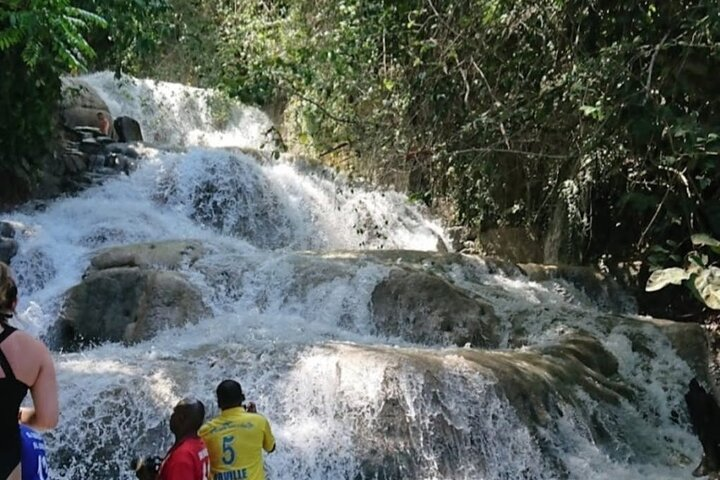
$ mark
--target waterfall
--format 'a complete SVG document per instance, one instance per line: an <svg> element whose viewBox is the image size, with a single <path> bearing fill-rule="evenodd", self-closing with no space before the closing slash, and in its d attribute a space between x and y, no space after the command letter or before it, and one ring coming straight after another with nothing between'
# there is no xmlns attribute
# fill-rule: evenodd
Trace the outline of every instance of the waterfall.
<svg viewBox="0 0 720 480"><path fill-rule="evenodd" d="M46 435L52 479L132 479L128 461L137 454L161 454L172 444L167 420L175 402L188 395L197 396L215 415L214 387L225 378L239 379L247 395L270 420L279 447L265 458L269 479L341 479L667 479L686 478L699 459L701 447L690 428L682 394L697 369L678 341L698 331L627 312L607 312L574 285L557 281L532 282L515 268L480 258L436 252L438 241L449 244L441 225L400 193L357 185L327 171L311 168L287 154L273 160L265 134L271 122L257 109L234 104L227 123L219 129L207 101L213 92L173 84L125 77L118 82L107 71L83 77L106 101L112 114L136 117L153 147L132 174L116 176L71 197L56 199L40 211L22 206L2 217L16 227L20 250L11 263L20 288L19 326L38 336L47 335L58 318L67 290L80 282L99 248L188 238L201 243L206 251L201 261L180 268L209 304L209 314L192 325L162 331L151 339L132 345L104 343L73 352L54 351L60 388L61 423ZM382 282L393 287L398 270L436 278L461 299L483 305L494 326L486 345L456 345L440 336L425 339L378 327L375 297ZM402 307L419 323L429 315L423 301Z"/></svg>

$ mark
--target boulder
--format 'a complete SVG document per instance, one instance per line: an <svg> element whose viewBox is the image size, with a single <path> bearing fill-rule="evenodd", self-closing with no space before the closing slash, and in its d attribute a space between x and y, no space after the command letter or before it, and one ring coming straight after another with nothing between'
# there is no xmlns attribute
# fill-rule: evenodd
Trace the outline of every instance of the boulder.
<svg viewBox="0 0 720 480"><path fill-rule="evenodd" d="M107 104L88 83L78 78L66 77L62 77L62 97L60 103L62 109L78 107L87 108L97 110L108 110Z"/></svg>
<svg viewBox="0 0 720 480"><path fill-rule="evenodd" d="M177 269L198 259L203 251L202 246L196 241L167 241L116 247L103 250L91 259L91 265L80 284L73 287L68 291L56 329L59 345L66 350L73 350L88 344L110 341L132 343L148 339L162 329L178 327L195 322L210 313L199 290Z"/></svg>
<svg viewBox="0 0 720 480"><path fill-rule="evenodd" d="M113 121L107 105L104 101L90 85L83 81L75 78L62 78L62 95L60 105L60 115L64 126L71 129L78 127L93 127L98 129L101 134L107 135L111 134Z"/></svg>
<svg viewBox="0 0 720 480"><path fill-rule="evenodd" d="M92 109L81 107L72 107L62 110L61 115L63 125L69 128L73 128L85 126L95 128L103 135L111 134L112 130L104 123L112 119L111 115L108 110Z"/></svg>
<svg viewBox="0 0 720 480"><path fill-rule="evenodd" d="M17 253L18 249L18 244L16 240L9 238L0 237L0 261L8 264L11 260Z"/></svg>
<svg viewBox="0 0 720 480"><path fill-rule="evenodd" d="M497 320L492 307L488 304L472 298L468 293L458 288L439 277L426 272L395 268L390 273L388 277L376 286L372 294L372 306L373 318L377 328L381 333L392 336L399 336L410 341L428 344L450 344L460 346L468 344L477 347L492 347L498 345L498 339L494 330Z"/></svg>
<svg viewBox="0 0 720 480"><path fill-rule="evenodd" d="M113 125L119 142L127 143L138 142L143 142L143 137L139 123L133 118L125 116L119 116L114 120Z"/></svg>
<svg viewBox="0 0 720 480"><path fill-rule="evenodd" d="M186 263L192 264L202 256L204 249L200 242L191 240L172 240L168 241L143 243L109 248L102 250L91 259L91 270L100 270L119 267L130 267L176 269Z"/></svg>
<svg viewBox="0 0 720 480"><path fill-rule="evenodd" d="M118 267L90 272L80 284L70 289L67 295L58 324L58 339L61 347L67 350L73 350L85 345L110 341L115 342L133 343L150 338L160 330L196 322L209 312L199 291L179 272L148 270L135 267Z"/></svg>
<svg viewBox="0 0 720 480"><path fill-rule="evenodd" d="M0 222L0 237L10 238L14 238L15 236L15 230L11 223L2 221L4 222Z"/></svg>

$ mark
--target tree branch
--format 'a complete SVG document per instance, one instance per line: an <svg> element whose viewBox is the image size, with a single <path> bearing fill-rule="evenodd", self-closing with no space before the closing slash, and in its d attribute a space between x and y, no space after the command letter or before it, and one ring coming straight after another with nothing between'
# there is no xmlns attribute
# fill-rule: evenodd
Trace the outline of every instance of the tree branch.
<svg viewBox="0 0 720 480"><path fill-rule="evenodd" d="M653 53L648 71L646 83L645 87L646 93L646 102L648 98L649 99L651 92L650 88L652 77L654 67L657 56L664 43L667 39L670 33L671 32L667 32L656 46Z"/></svg>
<svg viewBox="0 0 720 480"><path fill-rule="evenodd" d="M529 157L535 157L553 159L565 159L570 158L569 155L564 155L548 154L537 152L532 152L509 149L485 148L468 148L470 149L465 149L448 152L450 154L484 153L502 153L518 155Z"/></svg>

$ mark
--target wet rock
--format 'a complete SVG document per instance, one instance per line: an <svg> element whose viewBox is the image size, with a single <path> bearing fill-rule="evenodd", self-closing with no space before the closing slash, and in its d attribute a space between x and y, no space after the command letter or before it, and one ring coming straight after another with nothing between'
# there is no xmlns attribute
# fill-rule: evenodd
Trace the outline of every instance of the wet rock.
<svg viewBox="0 0 720 480"><path fill-rule="evenodd" d="M538 282L543 282L555 280L563 280L568 282L580 291L601 308L613 313L633 313L637 311L637 305L633 298L610 276L604 274L591 267L562 265L547 265L527 263L517 265L529 279Z"/></svg>
<svg viewBox="0 0 720 480"><path fill-rule="evenodd" d="M17 253L18 249L18 245L17 241L11 238L6 238L2 237L0 240L0 261L9 264L11 260Z"/></svg>
<svg viewBox="0 0 720 480"><path fill-rule="evenodd" d="M119 141L124 143L139 142L143 142L143 135L139 124L135 119L125 116L119 116L114 120L113 125Z"/></svg>
<svg viewBox="0 0 720 480"><path fill-rule="evenodd" d="M673 349L690 367L693 371L695 376L705 382L711 383L713 358L711 351L710 341L704 328L700 324L658 319L647 317L642 317L638 321L644 324L651 325L661 331L668 339ZM632 320L624 320L628 322Z"/></svg>
<svg viewBox="0 0 720 480"><path fill-rule="evenodd" d="M103 148L102 144L98 142L95 138L86 138L81 141L79 146L80 150L85 154L89 155L98 154L102 152Z"/></svg>
<svg viewBox="0 0 720 480"><path fill-rule="evenodd" d="M13 238L15 237L15 230L11 223L2 221L4 222L0 222L0 237Z"/></svg>
<svg viewBox="0 0 720 480"><path fill-rule="evenodd" d="M247 158L228 155L227 162L220 164L212 163L207 166L207 177L193 185L188 201L192 206L192 218L198 222L210 226L218 231L245 239L257 246L264 248L279 248L289 245L293 238L293 220L287 214L282 197L254 163ZM162 182L168 185L176 184L175 171L168 171ZM178 191L171 188L166 190L167 194L161 201L167 201Z"/></svg>
<svg viewBox="0 0 720 480"><path fill-rule="evenodd" d="M112 117L106 104L92 86L78 78L62 78L62 94L57 121L57 129L60 133L55 152L43 160L44 165L37 186L31 194L36 198L53 198L66 193L75 193L84 189L91 185L103 182L106 178L123 173L128 174L136 169L139 159L143 157L141 145L121 149L117 147Z"/></svg>
<svg viewBox="0 0 720 480"><path fill-rule="evenodd" d="M64 159L65 171L72 174L80 173L85 171L87 167L87 163L86 156L83 152L78 152L74 151L72 152L66 152L62 159Z"/></svg>
<svg viewBox="0 0 720 480"><path fill-rule="evenodd" d="M97 129L99 134L110 135L112 128L112 118L107 105L92 87L82 80L75 78L62 78L62 95L60 105L60 116L64 126L69 128L88 127Z"/></svg>
<svg viewBox="0 0 720 480"><path fill-rule="evenodd" d="M61 347L71 350L90 344L108 341L132 343L150 338L160 330L197 322L201 318L209 313L199 290L181 273L175 270L198 259L204 250L199 243L191 241L169 241L115 247L103 250L91 260L91 266L81 282L67 292L62 312L54 333Z"/></svg>
<svg viewBox="0 0 720 480"><path fill-rule="evenodd" d="M60 347L70 351L86 345L110 341L130 343L148 339L162 329L180 327L189 323L195 323L209 312L199 291L181 274L177 272L142 269L137 267L117 267L88 273L81 283L68 291L61 316L56 327Z"/></svg>
<svg viewBox="0 0 720 480"><path fill-rule="evenodd" d="M80 139L93 139L102 135L102 133L100 129L96 127L90 126L79 126L72 129L80 135Z"/></svg>
<svg viewBox="0 0 720 480"><path fill-rule="evenodd" d="M191 240L179 240L175 241L151 242L109 248L101 251L91 259L91 270L101 270L119 267L136 267L149 268L178 269L184 264L191 264L198 260L204 252L204 248L200 242Z"/></svg>
<svg viewBox="0 0 720 480"><path fill-rule="evenodd" d="M356 424L352 441L362 472L357 478L415 478L430 470L438 473L440 478L449 477L463 464L471 463L474 473L467 478L540 478L539 474L553 472L552 478L566 478L563 460L547 437L561 420L567 407L579 412L576 420L588 427L587 433L600 448L617 448L612 439L605 438L607 425L593 423L592 414L577 406L586 401L591 405L604 405L609 413L608 424L617 423L617 431L627 432L633 428L623 424L617 406L632 397L632 390L618 379L606 377L576 357L564 353L595 342L593 348L602 358L613 357L601 348L597 339L568 337L548 348L538 348L525 351L490 351L474 349L449 349L443 352L415 349L342 346L336 347L348 361L335 367L339 379L354 365L363 365L375 372L379 365L383 365L379 397L383 402ZM515 452L524 451L526 459L535 454L536 470L522 473L520 467L482 453L503 447L506 441L511 441ZM460 364L463 374L452 373ZM524 437L528 441L523 445L517 442Z"/></svg>
<svg viewBox="0 0 720 480"><path fill-rule="evenodd" d="M14 239L15 235L15 230L11 223L7 222L0 222L0 261L6 263L10 263L11 259L16 255L19 247L17 241Z"/></svg>
<svg viewBox="0 0 720 480"><path fill-rule="evenodd" d="M497 346L498 340L494 330L497 322L492 306L472 298L465 292L449 283L441 278L428 273L403 269L394 269L386 279L376 286L372 294L372 306L373 316L377 329L383 334L401 337L410 341L428 344L449 344L461 346L469 343L474 346L488 347Z"/></svg>
<svg viewBox="0 0 720 480"><path fill-rule="evenodd" d="M131 158L136 159L140 157L141 153L134 146L121 143L111 143L107 145L106 144L105 148L107 152L112 153L121 154Z"/></svg>

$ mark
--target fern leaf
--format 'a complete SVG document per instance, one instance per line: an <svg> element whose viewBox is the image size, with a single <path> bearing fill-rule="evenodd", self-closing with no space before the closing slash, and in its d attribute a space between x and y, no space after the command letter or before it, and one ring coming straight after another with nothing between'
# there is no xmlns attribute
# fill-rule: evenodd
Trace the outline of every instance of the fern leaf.
<svg viewBox="0 0 720 480"><path fill-rule="evenodd" d="M0 51L3 51L20 42L22 38L22 31L16 28L11 28L7 30L0 31Z"/></svg>
<svg viewBox="0 0 720 480"><path fill-rule="evenodd" d="M103 28L107 28L108 25L106 20L101 16L83 9L75 7L68 7L66 10L67 14L85 22L88 25L92 25L97 26Z"/></svg>

